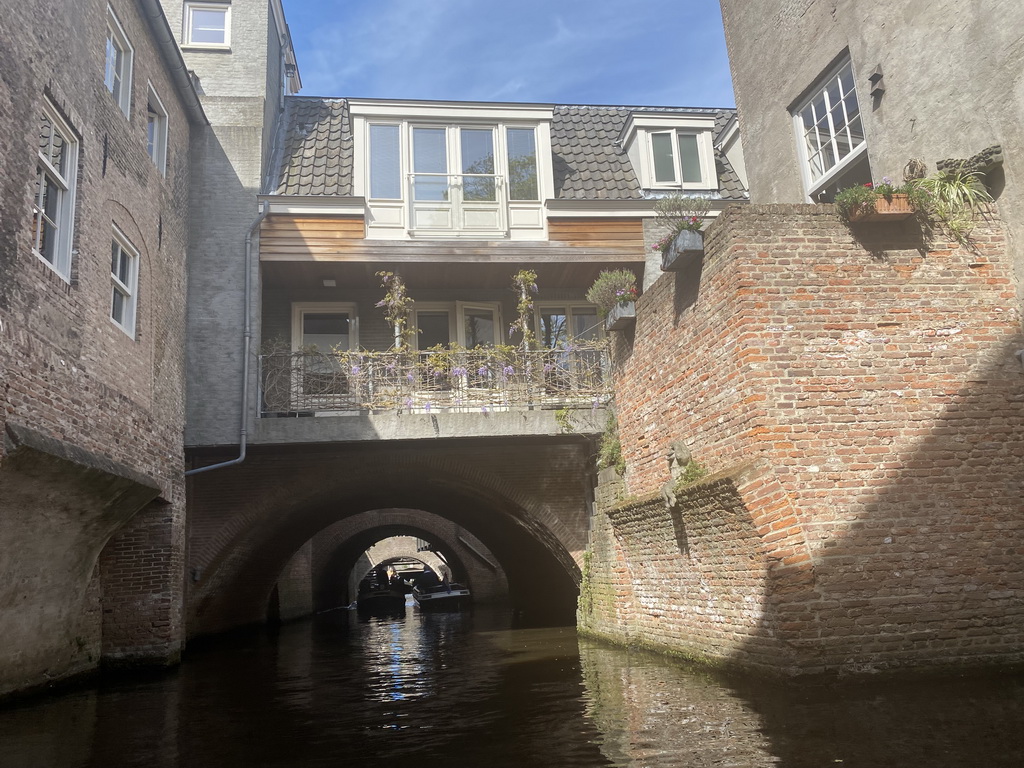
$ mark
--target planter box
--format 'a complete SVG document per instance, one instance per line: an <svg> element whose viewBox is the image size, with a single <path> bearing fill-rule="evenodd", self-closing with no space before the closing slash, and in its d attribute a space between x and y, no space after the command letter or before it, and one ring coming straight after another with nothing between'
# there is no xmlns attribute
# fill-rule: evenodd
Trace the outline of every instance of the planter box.
<svg viewBox="0 0 1024 768"><path fill-rule="evenodd" d="M859 206L852 208L849 215L849 221L858 223L862 222L883 221L899 221L913 216L914 211L906 194L893 194L887 198L882 196L877 199L874 210L866 209Z"/></svg>
<svg viewBox="0 0 1024 768"><path fill-rule="evenodd" d="M676 271L681 269L687 264L694 260L702 258L704 249L702 232L683 230L678 234L673 242L663 254L661 267L663 271Z"/></svg>
<svg viewBox="0 0 1024 768"><path fill-rule="evenodd" d="M605 319L605 327L607 331L622 330L632 326L635 322L635 303L631 303L624 305L617 305L611 309Z"/></svg>

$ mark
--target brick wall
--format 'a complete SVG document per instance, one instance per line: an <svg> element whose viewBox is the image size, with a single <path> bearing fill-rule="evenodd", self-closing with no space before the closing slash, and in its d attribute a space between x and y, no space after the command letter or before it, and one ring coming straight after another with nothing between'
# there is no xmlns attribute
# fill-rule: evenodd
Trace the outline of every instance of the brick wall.
<svg viewBox="0 0 1024 768"><path fill-rule="evenodd" d="M1023 346L1004 236L995 222L978 228L973 251L938 242L926 247L914 223L847 229L827 206L761 206L729 210L708 234L703 266L660 278L639 300L635 333L616 334L617 407L627 470L626 491L641 502L606 506L596 525L592 566L611 587L626 578L626 614L603 613L590 620L595 630L624 636L624 620L652 627L652 642L679 650L798 672L1017 660L1022 652L1024 575L1016 554L1024 542L1022 495L1024 373L1013 353ZM668 480L668 444L681 438L713 475L680 503L678 520L651 496ZM751 613L723 610L739 604L758 607ZM711 595L719 609L701 608Z"/></svg>
<svg viewBox="0 0 1024 768"><path fill-rule="evenodd" d="M0 633L6 638L0 660L0 693L96 666L101 655L133 654L163 660L176 656L181 644L180 602L184 507L182 464L184 306L190 127L188 116L135 2L110 0L134 52L130 110L127 118L103 84L107 1L20 3L0 0L4 28L0 49L0 184L2 188L0 283L0 429L10 432L0 454L0 516L8 521L0 535L3 570L0 593ZM46 98L73 129L78 146L71 270L66 280L33 253L32 201L35 189L40 115ZM111 321L111 242L115 225L139 252L138 305L134 338ZM151 484L163 500L162 513L135 518L123 537L110 535L148 499L129 509L117 505L103 474L143 488ZM146 153L146 109L150 82L168 113L169 140L166 174L162 176ZM14 489L41 482L30 461L12 461L13 455L36 449L57 452L64 463L63 480L40 485L25 505L11 506ZM24 575L37 566L47 571L48 591L32 591ZM142 578L130 585L117 577L129 564ZM28 430L37 446L31 449L9 430ZM138 538L160 542L139 550ZM40 551L39 563L20 555ZM102 628L96 600L102 596ZM93 569L103 547L102 568Z"/></svg>

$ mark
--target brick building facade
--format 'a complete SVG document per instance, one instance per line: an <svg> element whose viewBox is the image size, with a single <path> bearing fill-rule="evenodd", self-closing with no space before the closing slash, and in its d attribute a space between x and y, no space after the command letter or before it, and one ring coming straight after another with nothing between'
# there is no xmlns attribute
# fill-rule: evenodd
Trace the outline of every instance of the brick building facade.
<svg viewBox="0 0 1024 768"><path fill-rule="evenodd" d="M191 135L205 119L190 80L186 77L162 16L152 14L155 4L123 0L0 4L5 26L0 41L0 167L3 201L0 254L0 486L0 693L50 682L105 662L176 661L183 643L181 610L185 501L183 471L185 289Z"/></svg>
<svg viewBox="0 0 1024 768"><path fill-rule="evenodd" d="M784 205L729 210L708 232L704 262L658 280L638 302L636 332L617 335L617 406L626 470L624 488L604 485L581 604L581 626L595 633L697 656L790 673L1019 661L1024 637L1021 504L1024 376L1015 353L1023 345L1005 236L995 220L977 230L973 250L941 242L926 245L915 224L860 225L851 232L828 206ZM674 505L667 505L659 490L671 479L667 456L673 442L682 440L711 476L678 491Z"/></svg>

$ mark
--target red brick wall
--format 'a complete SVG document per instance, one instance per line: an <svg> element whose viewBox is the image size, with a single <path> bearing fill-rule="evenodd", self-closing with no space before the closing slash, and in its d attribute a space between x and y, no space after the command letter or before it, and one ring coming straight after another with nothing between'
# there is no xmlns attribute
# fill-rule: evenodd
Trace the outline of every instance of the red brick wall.
<svg viewBox="0 0 1024 768"><path fill-rule="evenodd" d="M638 597L660 576L643 571L672 555L679 569L669 590L679 589L692 615L662 616L656 642L714 656L718 648L696 608L705 587L727 602L731 593L697 578L708 561L699 558L711 541L725 540L750 563L744 583L759 585L763 613L755 638L729 645L728 657L756 665L765 637L801 671L1002 661L1020 658L1024 649L1024 570L1017 555L1024 544L1024 409L1024 373L1013 353L1023 346L1005 237L995 223L978 227L974 250L938 244L926 249L913 223L847 229L827 206L758 206L728 211L709 232L698 291L694 273L666 274L639 300L635 334L620 334L616 344L617 404L630 494L650 494L668 479L667 446L680 438L716 478L730 478L742 464L753 466L729 498L741 498L746 512L719 498L700 516L701 503L690 498L682 511L688 533L689 557L667 536L636 546L631 513L612 510L608 517ZM750 623L722 614L717 631L745 635ZM665 528L663 505L640 506L648 526ZM637 602L630 619L648 621L652 614Z"/></svg>

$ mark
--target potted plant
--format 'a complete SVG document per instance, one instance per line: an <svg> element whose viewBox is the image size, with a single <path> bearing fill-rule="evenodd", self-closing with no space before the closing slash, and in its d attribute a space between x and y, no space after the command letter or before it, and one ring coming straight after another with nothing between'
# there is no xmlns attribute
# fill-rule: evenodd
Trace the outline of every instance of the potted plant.
<svg viewBox="0 0 1024 768"><path fill-rule="evenodd" d="M913 188L918 200L917 206L931 218L940 220L956 241L962 245L968 245L977 213L993 200L985 185L983 173L976 171L947 169L907 183Z"/></svg>
<svg viewBox="0 0 1024 768"><path fill-rule="evenodd" d="M635 322L635 300L638 296L636 285L636 276L628 270L606 270L601 272L586 294L586 299L597 306L608 330L620 330Z"/></svg>
<svg viewBox="0 0 1024 768"><path fill-rule="evenodd" d="M835 197L835 202L842 217L852 223L878 221L897 221L911 217L920 206L922 195L915 183L911 182L898 187L893 185L892 180L884 176L881 183L877 185L870 183L841 190Z"/></svg>
<svg viewBox="0 0 1024 768"><path fill-rule="evenodd" d="M658 223L667 227L666 234L651 249L662 253L662 271L680 270L689 257L699 258L703 253L703 238L702 227L712 204L709 198L683 196L676 193L660 199L654 204Z"/></svg>

